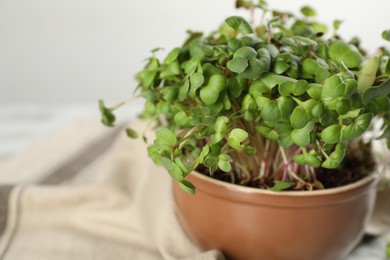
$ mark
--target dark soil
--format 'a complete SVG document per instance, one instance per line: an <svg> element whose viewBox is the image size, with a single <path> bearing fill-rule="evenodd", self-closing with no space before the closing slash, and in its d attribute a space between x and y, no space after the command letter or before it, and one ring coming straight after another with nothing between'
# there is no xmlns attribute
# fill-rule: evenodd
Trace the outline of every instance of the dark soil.
<svg viewBox="0 0 390 260"><path fill-rule="evenodd" d="M363 178L372 172L375 166L375 162L371 155L370 147L361 144L357 152L347 154L340 168L336 169L317 168L316 171L317 180L321 182L325 189L333 188L342 186L353 183ZM245 186L263 189L267 189L273 186L273 179L256 179L248 182ZM225 182L232 183L231 175L221 171L216 171L211 177ZM196 170L205 175L209 176L208 169L202 165ZM235 179L234 184L240 185L240 180Z"/></svg>

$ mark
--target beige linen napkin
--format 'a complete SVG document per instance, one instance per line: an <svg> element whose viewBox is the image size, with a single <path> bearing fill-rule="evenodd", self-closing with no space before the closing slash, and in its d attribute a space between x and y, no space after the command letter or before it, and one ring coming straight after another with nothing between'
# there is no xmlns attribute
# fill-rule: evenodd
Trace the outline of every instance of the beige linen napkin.
<svg viewBox="0 0 390 260"><path fill-rule="evenodd" d="M67 172L71 176L57 178L46 175L37 185L29 182L14 187L8 197L7 222L0 238L0 259L38 259L42 260L83 259L194 259L224 259L221 253L217 251L202 252L188 240L176 219L171 196L171 180L164 171L154 166L147 157L145 144L140 140L130 140L121 132L111 148L104 155L84 169L75 169L79 172ZM5 175L4 169L18 169L23 172L17 176L25 175L28 169L21 167L17 159L13 159L12 165L5 163L0 168L0 173ZM75 135L61 133L61 141L63 145L72 141ZM46 149L46 155L42 154L34 156L37 165L42 163L37 161L37 156L42 156L41 162L52 152ZM57 167L63 167L61 158L50 158L57 162ZM64 170L57 170L53 164L53 171L63 175ZM23 156L19 161L25 164L29 157ZM108 139L107 132L103 130L102 139ZM91 123L89 129L95 129L97 123ZM58 149L61 145L53 147L49 145L50 149ZM78 127L78 132L88 132L86 129L82 130ZM44 168L48 172L47 167L35 166L35 168Z"/></svg>

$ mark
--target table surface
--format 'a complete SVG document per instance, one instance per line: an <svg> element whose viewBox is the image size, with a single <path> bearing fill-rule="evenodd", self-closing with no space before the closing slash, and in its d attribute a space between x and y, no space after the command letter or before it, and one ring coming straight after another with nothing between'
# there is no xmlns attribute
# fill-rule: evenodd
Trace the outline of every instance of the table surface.
<svg viewBox="0 0 390 260"><path fill-rule="evenodd" d="M0 162L5 159L16 155L34 143L46 137L78 119L93 119L100 120L99 112L96 104L60 105L21 104L23 105L0 105ZM346 259L351 260L375 260L384 259L384 253L386 242L380 238L367 239ZM141 104L135 104L118 112L118 117L125 121L131 121L140 110Z"/></svg>

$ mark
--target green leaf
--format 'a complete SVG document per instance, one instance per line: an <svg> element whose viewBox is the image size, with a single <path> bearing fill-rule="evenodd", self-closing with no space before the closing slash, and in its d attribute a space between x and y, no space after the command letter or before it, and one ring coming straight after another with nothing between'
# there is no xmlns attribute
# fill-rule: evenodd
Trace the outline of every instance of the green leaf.
<svg viewBox="0 0 390 260"><path fill-rule="evenodd" d="M181 85L179 89L178 100L181 102L185 100L188 94L190 87L189 80L187 79L185 79L182 86ZM191 93L193 94L194 97L195 95L195 93Z"/></svg>
<svg viewBox="0 0 390 260"><path fill-rule="evenodd" d="M178 62L176 61L172 63L171 63L164 67L160 74L160 78L162 79L166 79L173 76L179 75L181 72L180 66Z"/></svg>
<svg viewBox="0 0 390 260"><path fill-rule="evenodd" d="M197 89L198 88L204 83L204 78L202 74L203 73L196 72L194 73L190 76L190 82L191 88Z"/></svg>
<svg viewBox="0 0 390 260"><path fill-rule="evenodd" d="M351 78L347 78L346 80L345 78L345 88L344 97L347 98L351 98L352 95L356 93L358 86L358 84L356 80Z"/></svg>
<svg viewBox="0 0 390 260"><path fill-rule="evenodd" d="M216 143L223 139L224 138L226 133L227 133L227 125L229 121L229 119L225 116L219 116L216 120L213 127L215 131L215 133L212 139L212 143Z"/></svg>
<svg viewBox="0 0 390 260"><path fill-rule="evenodd" d="M253 33L253 30L251 26L243 17L239 16L231 16L225 20L226 23L237 32L248 34Z"/></svg>
<svg viewBox="0 0 390 260"><path fill-rule="evenodd" d="M340 75L335 74L331 76L325 81L322 92L322 99L325 100L330 100L344 95L345 91L345 86L342 79Z"/></svg>
<svg viewBox="0 0 390 260"><path fill-rule="evenodd" d="M324 24L316 22L312 22L312 24L311 24L313 29L318 33L320 32L323 33L327 33L328 31L328 27Z"/></svg>
<svg viewBox="0 0 390 260"><path fill-rule="evenodd" d="M299 80L294 83L292 91L292 94L296 96L299 96L305 93L309 86L308 87L308 82L305 80Z"/></svg>
<svg viewBox="0 0 390 260"><path fill-rule="evenodd" d="M291 97L286 97L282 96L277 99L277 103L280 111L283 118L287 118L290 116L294 109L295 105L295 103Z"/></svg>
<svg viewBox="0 0 390 260"><path fill-rule="evenodd" d="M251 79L253 80L260 77L263 73L267 71L266 68L264 68L262 64L258 59L254 58L249 60L249 65L247 69L239 75L243 78L247 79Z"/></svg>
<svg viewBox="0 0 390 260"><path fill-rule="evenodd" d="M294 82L288 81L281 83L278 88L278 93L279 91L280 95L285 96L289 96L293 90L294 84Z"/></svg>
<svg viewBox="0 0 390 260"><path fill-rule="evenodd" d="M303 15L307 17L312 17L316 16L316 13L314 9L308 6L305 6L300 9L300 10Z"/></svg>
<svg viewBox="0 0 390 260"><path fill-rule="evenodd" d="M279 191L286 190L294 186L295 184L296 183L292 182L276 181L275 180L274 185L270 190L275 191Z"/></svg>
<svg viewBox="0 0 390 260"><path fill-rule="evenodd" d="M140 80L144 86L149 87L153 85L155 79L157 74L157 70L159 69L159 62L157 58L153 57L149 59L149 63L146 66L145 70L141 74L142 76Z"/></svg>
<svg viewBox="0 0 390 260"><path fill-rule="evenodd" d="M368 89L372 86L375 81L376 77L376 75L379 65L379 58L375 56L375 57L370 58L369 60L365 62L362 68L359 72L358 85L358 91L361 93L365 92Z"/></svg>
<svg viewBox="0 0 390 260"><path fill-rule="evenodd" d="M192 58L187 62L186 63L184 67L185 71L186 74L190 74L194 73L200 63L200 57L196 56Z"/></svg>
<svg viewBox="0 0 390 260"><path fill-rule="evenodd" d="M99 109L101 113L101 122L106 126L107 126L111 127L115 121L115 116L110 109L106 108L103 100L99 100L98 105L99 105Z"/></svg>
<svg viewBox="0 0 390 260"><path fill-rule="evenodd" d="M280 138L279 137L278 133L274 130L268 127L263 125L258 125L260 126L256 126L256 131L257 131L261 134L268 139L273 140L271 141L276 141Z"/></svg>
<svg viewBox="0 0 390 260"><path fill-rule="evenodd" d="M172 63L176 60L179 55L181 51L181 49L179 48L174 48L167 56L164 61L163 63L165 64L169 64Z"/></svg>
<svg viewBox="0 0 390 260"><path fill-rule="evenodd" d="M346 145L341 143L338 143L335 148L335 149L326 160L322 163L322 167L329 169L334 169L338 167L343 159L344 159L346 150Z"/></svg>
<svg viewBox="0 0 390 260"><path fill-rule="evenodd" d="M134 129L130 128L126 128L126 132L127 136L133 139L138 138L138 134Z"/></svg>
<svg viewBox="0 0 390 260"><path fill-rule="evenodd" d="M246 86L247 82L247 80L237 76L229 79L228 90L228 92L230 96L230 98L234 98L235 99L239 97Z"/></svg>
<svg viewBox="0 0 390 260"><path fill-rule="evenodd" d="M311 112L313 116L317 118L321 118L324 114L326 110L325 111L325 107L323 103L320 103L313 107L313 108Z"/></svg>
<svg viewBox="0 0 390 260"><path fill-rule="evenodd" d="M147 149L148 155L156 165L161 165L161 157L162 157L160 153L158 148L154 145L151 145L147 147Z"/></svg>
<svg viewBox="0 0 390 260"><path fill-rule="evenodd" d="M232 168L230 163L230 159L231 159L229 155L225 154L220 154L218 158L218 166L222 171L226 172L230 172Z"/></svg>
<svg viewBox="0 0 390 260"><path fill-rule="evenodd" d="M178 94L178 91L177 87L167 86L166 86L161 89L162 98L167 101L173 101L177 98Z"/></svg>
<svg viewBox="0 0 390 260"><path fill-rule="evenodd" d="M317 46L317 42L307 37L301 36L292 36L292 37L295 41L297 43L304 46L308 46L312 45L313 46Z"/></svg>
<svg viewBox="0 0 390 260"><path fill-rule="evenodd" d="M374 99L380 96L388 96L386 95L390 94L390 79L387 79L386 81L381 84L382 85L372 87L366 90L362 95L362 101L365 105L369 103Z"/></svg>
<svg viewBox="0 0 390 260"><path fill-rule="evenodd" d="M190 182L186 180L182 180L179 185L180 185L181 188L188 193L192 195L194 195L196 192L196 187Z"/></svg>
<svg viewBox="0 0 390 260"><path fill-rule="evenodd" d="M303 61L302 65L303 71L311 75L314 75L315 77L317 82L321 82L327 78L330 74L328 70L317 61L311 58L307 58Z"/></svg>
<svg viewBox="0 0 390 260"><path fill-rule="evenodd" d="M274 122L278 122L280 119L282 115L279 107L276 101L274 100L269 100L269 101L265 103L261 111L261 114L264 120L267 121Z"/></svg>
<svg viewBox="0 0 390 260"><path fill-rule="evenodd" d="M256 58L257 54L256 50L254 48L247 46L245 46L240 48L235 52L233 57L236 58L244 58L249 60L250 59Z"/></svg>
<svg viewBox="0 0 390 260"><path fill-rule="evenodd" d="M306 109L302 107L298 106L296 106L290 118L290 122L293 128L298 129L302 128L306 126L310 119L309 115Z"/></svg>
<svg viewBox="0 0 390 260"><path fill-rule="evenodd" d="M175 134L170 130L167 128L160 128L156 133L156 139L160 140L165 143L169 146L173 146L177 143L177 139Z"/></svg>
<svg viewBox="0 0 390 260"><path fill-rule="evenodd" d="M215 103L218 100L220 92L226 87L226 81L225 77L219 74L215 74L211 76L207 85L201 88L200 92L200 96L203 102L207 105L211 105Z"/></svg>
<svg viewBox="0 0 390 260"><path fill-rule="evenodd" d="M311 98L316 99L314 100L319 100L321 99L323 86L321 84L315 83L310 83L308 86L307 92Z"/></svg>
<svg viewBox="0 0 390 260"><path fill-rule="evenodd" d="M339 20L335 20L333 23L333 27L336 32L340 27L340 25L341 25L343 21Z"/></svg>
<svg viewBox="0 0 390 260"><path fill-rule="evenodd" d="M356 118L354 122L349 125L346 125L342 126L340 140L343 141L352 140L358 137L364 133L368 128L370 124L373 117L372 113L361 114L358 118Z"/></svg>
<svg viewBox="0 0 390 260"><path fill-rule="evenodd" d="M214 173L218 168L218 158L209 154L204 160L203 162L204 166L206 166L208 168L210 176L211 175L215 174Z"/></svg>
<svg viewBox="0 0 390 260"><path fill-rule="evenodd" d="M311 154L305 153L307 154L301 154L296 156L295 155L293 159L297 164L302 165L309 165L315 168L319 167L321 165L321 161L315 156Z"/></svg>
<svg viewBox="0 0 390 260"><path fill-rule="evenodd" d="M231 71L236 73L240 73L244 71L248 66L248 60L245 58L239 57L237 57L227 62L227 68Z"/></svg>
<svg viewBox="0 0 390 260"><path fill-rule="evenodd" d="M176 165L180 168L182 172L184 177L188 175L190 172L184 164L182 160L181 161L180 157L176 157L174 160Z"/></svg>
<svg viewBox="0 0 390 260"><path fill-rule="evenodd" d="M351 68L359 67L362 61L362 58L358 50L352 45L350 45L340 40L338 40L333 43L330 46L329 50L329 54L332 59L338 63L340 63L343 61L346 66L346 67Z"/></svg>
<svg viewBox="0 0 390 260"><path fill-rule="evenodd" d="M258 54L260 63L263 70L267 72L270 70L271 60L271 56L269 51L265 48L260 48L257 52Z"/></svg>
<svg viewBox="0 0 390 260"><path fill-rule="evenodd" d="M350 110L350 103L348 99L342 99L341 101L340 99L336 106L336 110L339 115L343 115L349 112Z"/></svg>
<svg viewBox="0 0 390 260"><path fill-rule="evenodd" d="M382 38L387 41L390 41L390 30L386 30L382 32Z"/></svg>
<svg viewBox="0 0 390 260"><path fill-rule="evenodd" d="M384 74L384 75L389 76L390 76L390 59L389 57L385 63Z"/></svg>
<svg viewBox="0 0 390 260"><path fill-rule="evenodd" d="M183 180L184 176L182 171L178 165L167 158L165 157L161 157L161 162L164 167L168 172L174 180L181 182Z"/></svg>
<svg viewBox="0 0 390 260"><path fill-rule="evenodd" d="M340 141L341 131L342 126L338 124L334 124L334 125L329 126L322 131L321 134L321 138L325 143L330 144L335 144L339 142Z"/></svg>
<svg viewBox="0 0 390 260"><path fill-rule="evenodd" d="M274 64L273 71L277 74L281 74L287 71L289 68L290 67L288 62L290 58L290 56L285 54L279 54L276 58Z"/></svg>
<svg viewBox="0 0 390 260"><path fill-rule="evenodd" d="M390 107L390 101L388 97L386 96L379 96L373 100L366 106L367 110L368 111L376 115L377 114L378 114L381 112L385 112L389 111Z"/></svg>
<svg viewBox="0 0 390 260"><path fill-rule="evenodd" d="M304 128L298 129L293 129L291 133L291 137L293 142L299 146L303 147L307 147L310 143L311 139L311 131L313 130L314 124L313 122L309 122Z"/></svg>
<svg viewBox="0 0 390 260"><path fill-rule="evenodd" d="M245 131L239 128L235 128L229 133L228 138L228 144L233 148L238 151L242 151L242 147L241 142L245 141L248 137L248 133Z"/></svg>
<svg viewBox="0 0 390 260"><path fill-rule="evenodd" d="M179 111L181 112L176 113L174 117L174 120L176 124L180 126L189 127L191 121L189 117L184 111Z"/></svg>

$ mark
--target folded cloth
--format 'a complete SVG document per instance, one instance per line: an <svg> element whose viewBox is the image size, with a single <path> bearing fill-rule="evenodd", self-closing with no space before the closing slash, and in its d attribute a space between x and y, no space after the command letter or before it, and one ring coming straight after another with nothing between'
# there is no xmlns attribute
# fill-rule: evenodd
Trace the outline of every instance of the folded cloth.
<svg viewBox="0 0 390 260"><path fill-rule="evenodd" d="M217 250L203 252L192 243L183 232L175 216L171 190L172 183L168 174L163 170L153 165L147 156L146 147L142 140L129 140L119 128L109 131L94 122L78 123L61 132L17 157L0 164L0 259L38 259L42 260L61 259L172 259L205 260L224 259L222 253ZM380 242L361 246L347 259L383 259L385 242ZM366 258L371 255L372 249L378 252L377 257Z"/></svg>
<svg viewBox="0 0 390 260"><path fill-rule="evenodd" d="M38 177L25 174L30 170L21 166L30 164L28 156L22 155L0 165L0 172L7 184L0 187L0 259L38 259L42 260L63 259L186 259L225 259L219 251L202 252L192 244L182 231L175 217L171 195L171 182L169 176L162 170L154 166L147 157L145 144L141 140L131 141L121 132L115 142L112 138L119 134L115 129L109 135L105 129L100 132L101 140L96 140L99 135L95 133L93 139L95 143L88 139L88 148L84 149L78 142L74 157L69 162L64 162L64 158L51 158L56 164L50 162L52 169L45 167L45 157L50 156L51 150L38 149L33 157L36 169L45 169L46 174L37 173ZM58 135L50 140L58 143L54 148L51 142L38 145L39 149L45 146L54 150L73 142L75 133L81 135L93 131L100 127L97 122L88 124L84 122L83 126L75 125L71 127L79 131L63 131ZM7 171L19 176L26 176L26 181L18 176L18 183L9 183L12 177L6 177ZM115 144L104 154L104 149L111 141ZM90 159L94 156L98 156L95 162ZM90 162L87 167L82 162ZM33 155L31 149L26 153ZM41 161L36 160L40 157Z"/></svg>

